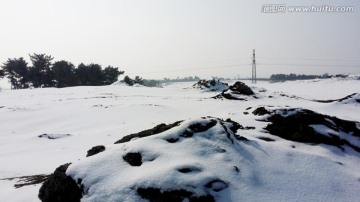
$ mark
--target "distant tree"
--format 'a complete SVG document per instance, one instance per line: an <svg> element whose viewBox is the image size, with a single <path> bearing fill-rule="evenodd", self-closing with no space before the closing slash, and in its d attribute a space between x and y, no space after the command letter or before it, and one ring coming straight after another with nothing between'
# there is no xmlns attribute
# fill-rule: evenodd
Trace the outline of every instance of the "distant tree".
<svg viewBox="0 0 360 202"><path fill-rule="evenodd" d="M134 80L129 77L130 76L125 76L123 80L126 84L130 86L134 85Z"/></svg>
<svg viewBox="0 0 360 202"><path fill-rule="evenodd" d="M134 80L134 84L138 84L143 85L144 83L142 78L138 76L135 76Z"/></svg>
<svg viewBox="0 0 360 202"><path fill-rule="evenodd" d="M13 89L27 88L28 87L29 75L27 64L27 63L21 56L20 58L8 59L7 62L3 63L2 68L2 74L7 76L11 83Z"/></svg>
<svg viewBox="0 0 360 202"><path fill-rule="evenodd" d="M0 70L0 78L2 78L6 75L5 74L3 70Z"/></svg>
<svg viewBox="0 0 360 202"><path fill-rule="evenodd" d="M320 78L323 76L313 75L307 75L301 74L303 75L291 74L287 74L289 75L283 74L274 74L270 76L270 80L275 81L279 81L296 80L302 80L311 79Z"/></svg>
<svg viewBox="0 0 360 202"><path fill-rule="evenodd" d="M149 87L161 87L161 81L157 80L150 80L144 79L143 81L143 85Z"/></svg>
<svg viewBox="0 0 360 202"><path fill-rule="evenodd" d="M42 87L42 86L46 87L50 87L54 86L54 76L52 71L51 70L51 66L53 58L52 56L43 54L36 54L34 53L33 55L29 55L32 63L32 65L29 70L30 75L30 79L34 87Z"/></svg>
<svg viewBox="0 0 360 202"><path fill-rule="evenodd" d="M107 67L102 71L103 77L104 81L103 79L103 84L108 85L109 85L117 81L119 76L125 72L123 71L119 71L118 68L112 67L113 66L109 66Z"/></svg>
<svg viewBox="0 0 360 202"><path fill-rule="evenodd" d="M202 80L197 76L187 76L189 77L184 77L182 78L178 77L174 79L166 78L163 79L163 82L184 82L197 81Z"/></svg>
<svg viewBox="0 0 360 202"><path fill-rule="evenodd" d="M80 82L80 85L93 86L99 86L104 84L103 75L102 68L101 70L101 65L97 64L94 64L86 65L82 63L81 63L75 71L76 75Z"/></svg>
<svg viewBox="0 0 360 202"><path fill-rule="evenodd" d="M59 88L64 87L74 86L79 84L78 80L75 73L75 66L71 63L63 60L61 61L54 62L54 63L51 68L52 72L53 72L54 78L55 86Z"/></svg>

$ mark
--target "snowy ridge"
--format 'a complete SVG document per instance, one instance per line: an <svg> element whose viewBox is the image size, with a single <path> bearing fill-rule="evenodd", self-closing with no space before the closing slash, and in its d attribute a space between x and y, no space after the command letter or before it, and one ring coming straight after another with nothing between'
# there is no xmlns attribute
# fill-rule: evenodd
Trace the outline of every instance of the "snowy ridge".
<svg viewBox="0 0 360 202"><path fill-rule="evenodd" d="M204 118L187 121L175 128L157 135L136 139L129 142L107 146L105 151L96 155L72 164L67 171L68 175L72 176L75 180L82 179L82 183L86 192L82 200L85 201L97 201L107 197L108 201L140 201L144 200L139 194L139 190L150 188L160 189L162 192L178 190L185 190L192 193L188 198L197 198L207 196L209 200L214 197L217 201L222 198L230 184L236 183L236 180L240 180L239 173L240 162L239 161L242 157L236 155L241 149L240 143L233 141L237 138L234 133L236 130L236 123L229 121L224 121L213 118ZM120 157L130 153L139 153L141 157L141 165L137 166L133 166ZM180 198L185 199L185 196L179 196Z"/></svg>

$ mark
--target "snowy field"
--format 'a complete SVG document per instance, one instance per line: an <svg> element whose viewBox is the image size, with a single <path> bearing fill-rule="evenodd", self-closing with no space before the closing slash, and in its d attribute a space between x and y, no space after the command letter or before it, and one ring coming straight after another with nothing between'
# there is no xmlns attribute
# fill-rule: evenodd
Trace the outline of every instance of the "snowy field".
<svg viewBox="0 0 360 202"><path fill-rule="evenodd" d="M162 88L132 87L121 85L115 85L99 87L75 87L58 89L54 88L15 90L0 90L0 179L51 173L60 165L71 162L81 162L69 168L71 176L82 175L76 171L76 166L83 169L85 165L98 166L103 161L82 161L90 148L97 145L111 145L124 136L151 128L162 123L170 124L182 120L188 121L209 116L226 120L228 118L244 126L254 126L255 130L240 130L236 133L251 141L245 143L239 142L239 148L230 148L226 150L237 152L246 151L237 162L241 164L243 180L234 181L232 175L223 173L231 187L217 193L217 200L224 201L358 201L360 197L360 153L348 148L343 151L336 147L322 144L314 145L290 141L264 132L264 127L269 123L258 121L259 117L252 114L253 110L260 106L289 107L308 109L318 113L337 117L341 119L360 122L360 102L317 102L313 100L336 100L354 93L360 93L360 80L334 78L330 79L299 81L279 83L259 82L255 84L245 81L257 95L259 99L250 99L246 101L213 99L220 92L208 92L190 87L195 83L175 83L166 85ZM15 180L0 180L0 201L39 201L37 196L41 184L14 188ZM226 160L219 157L224 164L218 166L213 158L201 159L194 154L193 160L208 166L206 172L219 169L226 164ZM166 173L166 169L149 166L146 179L156 178L157 171ZM128 144L133 147L151 147L144 138L136 146L134 141ZM112 201L121 199L131 201L137 199L120 196ZM123 182L135 184L134 179L127 177ZM179 162L187 156L173 154ZM265 141L257 137L273 138L276 141ZM110 151L102 156L109 155L117 149L110 146ZM86 201L97 201L94 194L95 199L90 197L82 199ZM171 160L165 158L161 161L171 164ZM150 137L149 141L155 144L156 140ZM174 178L164 179L171 186L170 180ZM202 148L194 147L194 153ZM238 158L231 154L230 159ZM193 155L190 151L186 155ZM108 172L113 171L109 167Z"/></svg>

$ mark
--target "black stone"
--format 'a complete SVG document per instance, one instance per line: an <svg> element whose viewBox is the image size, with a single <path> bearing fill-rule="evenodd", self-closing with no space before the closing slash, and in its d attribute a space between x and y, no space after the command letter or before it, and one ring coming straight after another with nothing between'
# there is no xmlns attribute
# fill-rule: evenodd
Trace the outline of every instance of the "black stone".
<svg viewBox="0 0 360 202"><path fill-rule="evenodd" d="M353 121L339 119L339 118L321 114L308 110L302 109L297 112L290 115L284 116L280 114L287 114L288 111L294 111L294 109L281 109L266 119L271 123L267 125L264 129L268 131L270 134L278 136L283 138L289 140L306 143L321 144L326 144L336 146L340 148L344 145L347 145L360 153L360 147L340 137L330 133L326 135L317 132L309 125L323 125L335 131L342 131L350 135L360 138L360 129L356 126L360 123Z"/></svg>
<svg viewBox="0 0 360 202"><path fill-rule="evenodd" d="M258 115L260 116L271 113L264 108L266 107L259 107L252 112L254 115Z"/></svg>
<svg viewBox="0 0 360 202"><path fill-rule="evenodd" d="M213 119L211 120L207 123L204 125L201 123L196 123L189 126L189 129L195 133L204 132L208 130L212 127L216 125L217 123L217 121Z"/></svg>
<svg viewBox="0 0 360 202"><path fill-rule="evenodd" d="M115 142L114 144L116 144L128 142L132 139L135 138L141 138L157 134L161 133L179 125L182 121L177 121L177 122L170 124L167 125L163 123L158 125L151 129L145 130L138 133L132 134L125 136L121 139Z"/></svg>
<svg viewBox="0 0 360 202"><path fill-rule="evenodd" d="M248 95L253 95L254 93L251 89L251 88L247 86L247 85L242 82L237 81L234 85L230 86L229 89L239 94Z"/></svg>
<svg viewBox="0 0 360 202"><path fill-rule="evenodd" d="M124 160L132 166L141 166L142 164L142 157L140 153L127 153L123 158Z"/></svg>
<svg viewBox="0 0 360 202"><path fill-rule="evenodd" d="M276 141L274 139L267 137L256 137L259 139L270 142Z"/></svg>
<svg viewBox="0 0 360 202"><path fill-rule="evenodd" d="M61 166L57 168L53 174L48 178L40 188L38 196L41 201L46 202L80 202L81 197L82 199L83 187L81 186L79 187L75 180L69 176L66 175L66 171L70 163Z"/></svg>
<svg viewBox="0 0 360 202"><path fill-rule="evenodd" d="M86 157L92 156L104 151L105 151L105 146L101 145L97 146L95 146L91 148L91 149L87 151L87 153Z"/></svg>

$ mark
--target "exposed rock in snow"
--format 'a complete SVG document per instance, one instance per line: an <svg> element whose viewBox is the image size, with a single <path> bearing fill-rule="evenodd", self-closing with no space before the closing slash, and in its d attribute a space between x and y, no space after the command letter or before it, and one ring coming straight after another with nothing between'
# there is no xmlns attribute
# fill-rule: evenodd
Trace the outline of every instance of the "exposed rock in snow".
<svg viewBox="0 0 360 202"><path fill-rule="evenodd" d="M95 146L91 148L91 149L87 151L87 155L86 157L92 156L104 151L105 151L105 146L101 145L97 146Z"/></svg>
<svg viewBox="0 0 360 202"><path fill-rule="evenodd" d="M227 83L224 83L219 80L218 80L212 79L214 80L201 80L197 82L197 83L193 85L193 88L201 89L207 91L221 91L221 92L228 89L229 87Z"/></svg>
<svg viewBox="0 0 360 202"><path fill-rule="evenodd" d="M261 116L267 114L269 114L269 111L266 110L265 107L259 107L252 112L254 115L258 115Z"/></svg>
<svg viewBox="0 0 360 202"><path fill-rule="evenodd" d="M282 138L294 141L308 143L333 145L342 148L342 146L346 145L359 152L360 152L360 129L358 128L359 122L344 120L334 117L317 113L309 110L298 108L268 109L263 108L265 107L259 107L252 113L261 115L268 114L262 121L272 122L265 127L265 128L270 134L282 137Z"/></svg>
<svg viewBox="0 0 360 202"><path fill-rule="evenodd" d="M146 130L148 135L143 135L134 140L108 146L106 151L71 164L67 170L60 166L55 172L54 177L45 182L40 191L39 197L44 201L50 201L57 197L62 199L71 195L78 197L82 193L82 201L102 201L105 197L107 201L140 201L146 199L150 201L217 201L227 197L231 192L225 190L235 187L240 178L239 173L241 169L239 151L241 151L240 139L236 132L242 126L230 119L224 120L209 117L164 125L154 127L157 129ZM169 128L170 125L172 128L161 132L155 135L159 128ZM74 186L78 182L78 189L71 190L67 187ZM131 135L122 139L129 140L135 136ZM65 188L59 191L59 187Z"/></svg>
<svg viewBox="0 0 360 202"><path fill-rule="evenodd" d="M81 196L82 198L83 189L81 185L78 186L78 184L81 184L81 179L79 179L77 184L74 179L69 176L65 174L67 169L70 164L64 164L57 168L54 173L48 178L40 188L38 197L44 202L80 202Z"/></svg>
<svg viewBox="0 0 360 202"><path fill-rule="evenodd" d="M121 139L115 142L114 144L122 143L127 142L131 140L136 138L140 138L149 136L161 133L170 129L174 127L179 125L182 121L178 121L176 122L171 124L167 124L169 125L163 123L158 125L151 129L145 130L138 133L133 134L125 136Z"/></svg>
<svg viewBox="0 0 360 202"><path fill-rule="evenodd" d="M230 88L224 91L220 94L214 97L216 99L223 99L223 98L231 100L245 100L245 101L251 96L254 98L258 98L254 95L256 94L251 90L252 89L243 83L238 81L233 85L229 87Z"/></svg>
<svg viewBox="0 0 360 202"><path fill-rule="evenodd" d="M40 138L57 139L67 137L72 135L68 134L43 134L38 136Z"/></svg>

